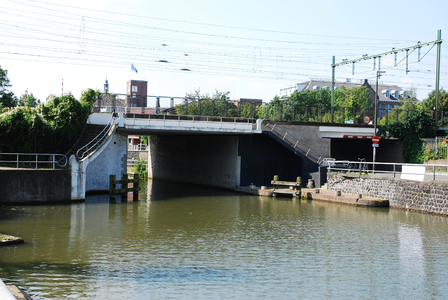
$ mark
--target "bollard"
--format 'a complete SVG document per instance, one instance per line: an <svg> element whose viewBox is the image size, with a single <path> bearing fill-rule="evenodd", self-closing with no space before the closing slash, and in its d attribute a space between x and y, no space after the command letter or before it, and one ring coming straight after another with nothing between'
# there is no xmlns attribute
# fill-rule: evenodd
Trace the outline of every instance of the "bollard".
<svg viewBox="0 0 448 300"><path fill-rule="evenodd" d="M110 198L114 198L114 191L116 187L116 176L114 175L110 175L109 186L109 190Z"/></svg>

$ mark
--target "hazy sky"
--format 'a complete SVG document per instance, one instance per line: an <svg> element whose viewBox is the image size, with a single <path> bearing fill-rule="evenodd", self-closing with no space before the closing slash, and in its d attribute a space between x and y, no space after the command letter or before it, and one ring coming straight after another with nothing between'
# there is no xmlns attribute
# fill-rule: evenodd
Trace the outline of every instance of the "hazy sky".
<svg viewBox="0 0 448 300"><path fill-rule="evenodd" d="M204 93L229 90L231 98L255 98L269 101L284 87L313 78L331 79L331 63L333 54L338 62L386 52L436 40L438 30L442 29L442 40L446 36L448 41L447 1L392 1L262 1L138 0L117 1L113 0L69 1L43 0L0 0L0 66L8 71L12 91L19 97L27 90L41 100L52 94L62 94L62 80L64 93L70 92L78 98L82 90L89 88L102 90L106 76L109 81L111 92L125 93L128 79L147 80L150 95L183 97L186 93L199 89ZM407 75L405 53L398 54L396 68L394 55L383 57L380 68L387 72L381 79L384 83L395 84L406 89L415 88L421 100L435 87L436 47L422 47L419 61L417 50L409 54ZM336 68L336 78L356 80L368 79L375 83L375 72L371 60L355 65L354 76L351 65ZM448 88L448 43L442 45L440 87ZM131 72L131 63L135 65L139 73Z"/></svg>

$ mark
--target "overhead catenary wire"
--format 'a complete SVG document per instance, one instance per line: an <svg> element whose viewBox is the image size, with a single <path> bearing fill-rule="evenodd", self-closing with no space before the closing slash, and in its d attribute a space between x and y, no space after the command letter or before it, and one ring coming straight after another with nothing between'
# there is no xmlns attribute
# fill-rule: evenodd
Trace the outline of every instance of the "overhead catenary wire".
<svg viewBox="0 0 448 300"><path fill-rule="evenodd" d="M210 34L204 31L175 30L158 26L150 26L133 22L123 22L102 17L87 16L83 39L79 39L79 23L86 11L101 12L105 15L118 14L88 9L84 9L62 4L53 4L42 1L21 1L7 0L13 3L24 5L24 9L19 11L0 6L0 25L3 29L0 33L0 53L12 60L15 55L22 60L27 56L31 57L36 61L41 61L79 65L83 62L116 68L126 68L131 60L137 62L141 65L140 69L173 72L180 72L187 63L184 55L188 53L188 69L197 74L212 74L271 79L281 78L297 82L300 78L316 76L320 77L319 73L329 69L331 55L350 58L359 57L359 53L371 53L380 52L390 45L402 45L410 41L381 40L385 43L369 42L364 38L353 38L351 43L309 41L305 39L297 40L297 36L306 37L307 34L281 32L295 37L293 38L273 40L240 35ZM424 71L412 71L406 78L414 80L429 80ZM371 66L359 66L356 76L370 77ZM214 28L219 25L191 22L185 22ZM121 16L136 17L147 20L152 18L121 13ZM256 29L238 28L238 30L256 32ZM181 39L173 35L180 32L184 34ZM341 37L320 35L334 40ZM140 32L130 32L129 28L137 28ZM254 55L254 49L259 49L261 55ZM347 75L352 71L348 68L342 72ZM48 5L59 9L49 9L41 5ZM182 23L181 20L166 20L170 22ZM84 52L78 53L82 42ZM109 25L107 29L101 28L105 23ZM427 57L434 57L432 53L427 53ZM45 46L39 45L43 41L47 42ZM74 13L72 8L76 8L79 13ZM385 69L387 66L386 61L382 61ZM398 79L398 75L387 74ZM25 7L33 7L36 11L31 10ZM226 29L234 26L221 26ZM327 47L331 47L330 54ZM82 55L82 59L75 55Z"/></svg>

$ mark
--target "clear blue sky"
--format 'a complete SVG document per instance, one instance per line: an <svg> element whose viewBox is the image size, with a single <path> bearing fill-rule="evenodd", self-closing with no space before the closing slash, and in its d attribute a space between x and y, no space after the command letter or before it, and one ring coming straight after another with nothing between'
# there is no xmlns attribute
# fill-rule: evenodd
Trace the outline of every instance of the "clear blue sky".
<svg viewBox="0 0 448 300"><path fill-rule="evenodd" d="M110 92L125 93L128 79L148 80L150 95L181 96L200 88L201 92L229 91L231 98L256 98L268 101L279 93L280 88L313 78L331 78L331 59L334 54L337 62L359 58L366 54L372 55L436 40L438 30L442 29L442 39L448 39L447 1L246 1L185 1L173 0L155 1L133 0L124 1L106 0L87 1L25 0L1 0L0 5L0 66L8 71L12 91L19 97L27 90L41 100L52 94L61 94L63 79L64 93L71 92L78 98L82 90L89 88L102 90L105 79L109 78ZM382 58L381 67L387 72L381 79L384 83L395 84L406 89L415 88L421 100L435 87L436 47L421 48L422 61L418 62L417 50L409 56L409 74L405 72L405 58L403 53L398 55L399 66L394 68L394 56ZM351 66L337 67L336 79L369 79L374 83L373 61L356 64L354 76ZM440 87L448 88L448 41L442 44L441 75ZM138 74L131 72L131 62L137 68Z"/></svg>

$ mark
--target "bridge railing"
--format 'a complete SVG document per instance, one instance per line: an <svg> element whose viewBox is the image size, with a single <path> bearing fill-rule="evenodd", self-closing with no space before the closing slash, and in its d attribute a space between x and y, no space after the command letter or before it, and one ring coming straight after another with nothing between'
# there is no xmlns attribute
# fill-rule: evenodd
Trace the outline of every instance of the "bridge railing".
<svg viewBox="0 0 448 300"><path fill-rule="evenodd" d="M50 166L53 170L57 166L61 168L65 167L67 165L68 161L67 157L62 154L55 154L33 153L0 153L0 166L14 168L30 168L38 169L47 168Z"/></svg>
<svg viewBox="0 0 448 300"><path fill-rule="evenodd" d="M102 131L87 144L79 149L76 153L76 157L79 159L82 159L100 147L102 142L105 140L112 127L114 124L116 117L116 113L112 112L111 116L109 121Z"/></svg>
<svg viewBox="0 0 448 300"><path fill-rule="evenodd" d="M198 116L176 115L168 115L162 114L162 115L128 113L124 115L126 125L156 126L185 127L219 128L222 129L234 129L253 130L257 129L257 120L252 118L223 117L209 116ZM183 121L189 121L187 122L181 122Z"/></svg>
<svg viewBox="0 0 448 300"><path fill-rule="evenodd" d="M367 114L373 121L374 115L373 107L364 108L354 107L312 105L294 104L288 103L284 100L267 102L256 100L230 100L196 99L181 97L158 96L148 95L102 94L94 106L95 112L109 112L114 111L128 113L189 115L194 116L213 116L269 119L275 121L324 123L357 124L363 125ZM411 112L385 106L378 109L378 124L390 124L398 121L402 122ZM448 111L438 111L438 125L443 127L448 121ZM434 118L434 111L427 111L430 115Z"/></svg>

